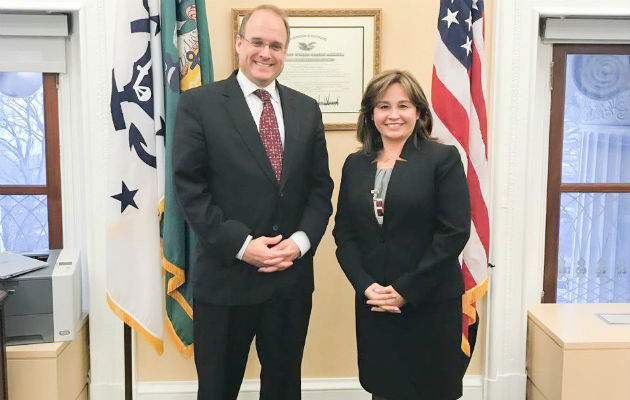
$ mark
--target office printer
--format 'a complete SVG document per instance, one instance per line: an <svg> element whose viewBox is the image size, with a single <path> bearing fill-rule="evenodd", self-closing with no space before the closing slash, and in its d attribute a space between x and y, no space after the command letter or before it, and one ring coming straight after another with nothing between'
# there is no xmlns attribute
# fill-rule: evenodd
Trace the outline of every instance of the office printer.
<svg viewBox="0 0 630 400"><path fill-rule="evenodd" d="M79 252L74 250L65 249L61 250L50 250L47 260L48 267L0 281L0 288L8 293L4 308L6 344L10 345L73 340L80 325L82 308L81 301L81 270Z"/></svg>

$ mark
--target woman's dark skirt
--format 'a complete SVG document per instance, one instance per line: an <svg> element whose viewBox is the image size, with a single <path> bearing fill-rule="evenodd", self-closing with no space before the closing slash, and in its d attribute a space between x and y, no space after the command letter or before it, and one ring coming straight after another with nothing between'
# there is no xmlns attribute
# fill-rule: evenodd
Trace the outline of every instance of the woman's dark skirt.
<svg viewBox="0 0 630 400"><path fill-rule="evenodd" d="M364 297L357 297L355 306L360 383L368 392L392 400L446 400L457 399L462 396L463 363L464 357L461 350L462 328L462 318L461 297L437 303L425 303L419 306L405 305L400 314L372 312Z"/></svg>

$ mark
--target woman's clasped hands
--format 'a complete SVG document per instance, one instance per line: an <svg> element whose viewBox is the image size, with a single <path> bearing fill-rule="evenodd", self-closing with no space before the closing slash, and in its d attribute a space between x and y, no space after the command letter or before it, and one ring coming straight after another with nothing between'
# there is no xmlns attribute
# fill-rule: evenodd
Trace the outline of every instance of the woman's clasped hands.
<svg viewBox="0 0 630 400"><path fill-rule="evenodd" d="M401 308L407 301L390 285L385 287L375 282L368 287L364 292L364 294L368 299L367 304L372 306L371 311L380 312L401 313Z"/></svg>

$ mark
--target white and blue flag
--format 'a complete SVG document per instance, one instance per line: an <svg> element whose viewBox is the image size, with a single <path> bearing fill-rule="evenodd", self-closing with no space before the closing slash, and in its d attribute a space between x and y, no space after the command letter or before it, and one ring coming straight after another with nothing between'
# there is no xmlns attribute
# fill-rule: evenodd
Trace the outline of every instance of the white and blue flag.
<svg viewBox="0 0 630 400"><path fill-rule="evenodd" d="M112 310L125 322L151 343L159 354L163 350L163 297L159 221L159 205L164 193L164 109L163 76L160 36L159 0L126 0L118 2L112 74L111 103L111 113L112 123L107 142L107 162L106 211L107 229L106 236L107 300Z"/></svg>

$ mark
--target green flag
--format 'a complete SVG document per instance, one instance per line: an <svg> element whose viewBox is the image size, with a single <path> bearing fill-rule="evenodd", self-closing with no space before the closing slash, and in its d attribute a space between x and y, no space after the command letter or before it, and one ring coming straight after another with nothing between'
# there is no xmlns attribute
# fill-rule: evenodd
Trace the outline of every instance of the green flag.
<svg viewBox="0 0 630 400"><path fill-rule="evenodd" d="M161 213L162 259L165 276L165 284L166 328L178 349L184 356L189 357L193 355L192 294L192 286L189 277L195 239L176 203L172 179L171 151L176 110L180 92L213 81L212 61L205 8L205 0L162 0L161 7L162 48L164 65L166 145L165 196L160 208Z"/></svg>

